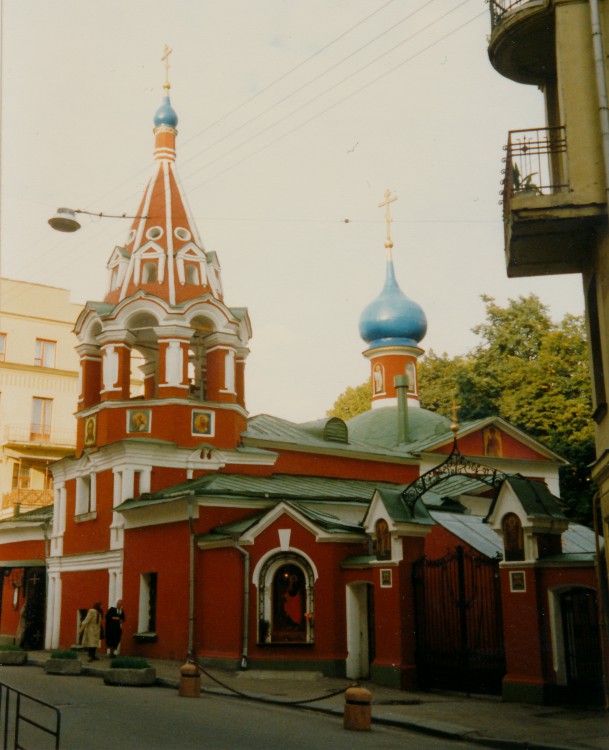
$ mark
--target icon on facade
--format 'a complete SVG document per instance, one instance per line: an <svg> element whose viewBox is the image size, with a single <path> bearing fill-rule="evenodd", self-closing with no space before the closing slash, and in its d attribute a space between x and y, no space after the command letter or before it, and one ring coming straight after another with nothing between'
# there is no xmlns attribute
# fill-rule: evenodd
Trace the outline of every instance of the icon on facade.
<svg viewBox="0 0 609 750"><path fill-rule="evenodd" d="M96 421L97 417L94 415L87 418L85 422L85 434L84 443L85 447L95 446L96 442Z"/></svg>
<svg viewBox="0 0 609 750"><path fill-rule="evenodd" d="M127 427L127 433L150 433L151 417L151 409L140 409L138 410L129 410L127 413L128 422Z"/></svg>
<svg viewBox="0 0 609 750"><path fill-rule="evenodd" d="M486 456L491 456L502 457L503 454L501 433L493 426L490 426L484 430L484 447Z"/></svg>
<svg viewBox="0 0 609 750"><path fill-rule="evenodd" d="M193 410L192 415L192 434L195 435L212 436L214 433L214 413L209 411Z"/></svg>

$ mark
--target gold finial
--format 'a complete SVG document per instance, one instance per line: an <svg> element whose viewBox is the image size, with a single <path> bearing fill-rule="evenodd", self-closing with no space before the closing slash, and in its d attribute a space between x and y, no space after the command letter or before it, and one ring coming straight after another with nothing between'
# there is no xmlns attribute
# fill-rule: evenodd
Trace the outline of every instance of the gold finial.
<svg viewBox="0 0 609 750"><path fill-rule="evenodd" d="M452 409L452 423L450 429L454 432L455 438L459 429L459 425L457 421L457 413L459 405L457 403L453 398Z"/></svg>
<svg viewBox="0 0 609 750"><path fill-rule="evenodd" d="M385 207L385 216L387 237L386 238L385 247L390 249L394 246L391 238L391 231L390 227L392 220L390 210L390 204L398 199L398 196L391 197L391 192L388 188L383 195L385 199L382 203L378 204L378 207Z"/></svg>
<svg viewBox="0 0 609 750"><path fill-rule="evenodd" d="M164 88L168 90L172 87L169 82L169 57L173 50L166 44L164 48L164 52L162 58L161 56L161 61L164 62L165 72L165 77Z"/></svg>

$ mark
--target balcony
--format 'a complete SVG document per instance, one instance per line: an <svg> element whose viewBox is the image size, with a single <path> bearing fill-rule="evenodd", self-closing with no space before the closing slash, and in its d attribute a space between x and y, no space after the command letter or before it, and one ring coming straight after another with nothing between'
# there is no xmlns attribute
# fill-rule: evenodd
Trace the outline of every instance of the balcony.
<svg viewBox="0 0 609 750"><path fill-rule="evenodd" d="M556 74L554 39L554 14L551 0L489 0L491 28L488 50L490 62L497 71L505 77L520 83L541 85Z"/></svg>
<svg viewBox="0 0 609 750"><path fill-rule="evenodd" d="M502 196L505 237L505 248L508 276L515 277L581 272L586 262L587 250L595 225L602 216L603 207L589 202L578 202L578 196L568 182L567 135L564 126L560 127L510 131L505 149Z"/></svg>
<svg viewBox="0 0 609 750"><path fill-rule="evenodd" d="M75 430L60 430L32 424L13 424L5 426L2 435L2 445L20 450L28 448L43 448L59 449L62 455L75 448L76 442Z"/></svg>
<svg viewBox="0 0 609 750"><path fill-rule="evenodd" d="M52 504L54 499L52 489L41 489L19 488L2 494L1 511L5 512L9 509L19 508L21 513L23 512Z"/></svg>

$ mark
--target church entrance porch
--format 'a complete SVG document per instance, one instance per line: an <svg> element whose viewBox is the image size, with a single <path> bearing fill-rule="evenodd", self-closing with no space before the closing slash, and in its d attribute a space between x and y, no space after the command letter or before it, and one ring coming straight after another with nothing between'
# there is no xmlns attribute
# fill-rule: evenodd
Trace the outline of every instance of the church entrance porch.
<svg viewBox="0 0 609 750"><path fill-rule="evenodd" d="M506 671L502 624L499 560L472 554L458 545L455 550L440 559L421 558L413 565L416 623L416 660L419 685L424 689L436 688L490 694L501 694L501 679Z"/></svg>

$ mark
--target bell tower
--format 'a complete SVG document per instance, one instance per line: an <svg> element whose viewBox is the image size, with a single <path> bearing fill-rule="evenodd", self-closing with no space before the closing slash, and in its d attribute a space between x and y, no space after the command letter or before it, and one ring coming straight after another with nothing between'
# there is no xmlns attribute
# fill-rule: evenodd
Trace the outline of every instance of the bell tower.
<svg viewBox="0 0 609 750"><path fill-rule="evenodd" d="M107 265L107 291L102 303L88 302L75 325L81 364L81 384L78 412L77 453L128 438L145 438L169 441L185 448L204 442L222 448L234 448L246 426L244 367L252 330L246 308L229 308L225 303L217 254L205 250L175 168L178 118L170 100L169 65L170 49L166 47L162 58L165 68L163 99L153 118L154 145L152 174L124 243L114 248Z"/></svg>

